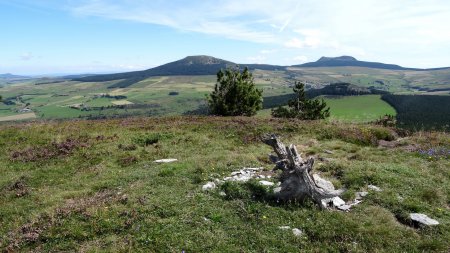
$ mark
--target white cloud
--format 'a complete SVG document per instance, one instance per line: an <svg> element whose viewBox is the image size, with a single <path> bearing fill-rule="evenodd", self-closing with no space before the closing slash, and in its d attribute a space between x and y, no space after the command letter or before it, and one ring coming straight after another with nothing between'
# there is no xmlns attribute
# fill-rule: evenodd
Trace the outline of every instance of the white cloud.
<svg viewBox="0 0 450 253"><path fill-rule="evenodd" d="M423 59L427 58L427 62L448 62L443 55L450 55L450 34L447 29L450 22L450 1L446 0L320 0L277 0L192 0L188 1L176 0L77 0L59 1L55 0L37 1L61 7L61 2L66 3L65 9L78 16L93 17L159 25L182 31L205 34L230 39L262 44L280 51L291 50L291 55L305 54L312 59L324 55L340 55L347 54L367 57L366 60L386 61L401 64L422 66ZM279 56L277 60L281 61L286 56ZM269 54L260 52L258 57ZM270 56L270 61L276 58Z"/></svg>
<svg viewBox="0 0 450 253"><path fill-rule="evenodd" d="M25 52L27 53L24 53L20 55L20 59L24 61L28 61L34 58L34 57L33 53L29 52Z"/></svg>

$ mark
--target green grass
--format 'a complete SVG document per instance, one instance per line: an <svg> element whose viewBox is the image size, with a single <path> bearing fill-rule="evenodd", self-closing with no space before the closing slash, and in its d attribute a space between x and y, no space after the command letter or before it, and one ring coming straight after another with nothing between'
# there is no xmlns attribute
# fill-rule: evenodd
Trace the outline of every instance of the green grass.
<svg viewBox="0 0 450 253"><path fill-rule="evenodd" d="M448 207L450 191L449 159L429 159L399 147L392 149L377 148L375 144L378 139L389 139L393 137L392 130L374 125L249 118L167 117L163 118L131 118L120 120L46 122L0 125L0 250L26 251L124 252L260 252L447 252L450 246L450 212ZM204 192L200 189L207 181L225 176L244 167L263 167L269 171L273 166L266 158L271 149L259 141L259 136L266 132L277 132L286 144L295 142L301 153L329 158L329 162L316 162L315 169L346 190L345 198L350 198L355 191L364 190L370 183L382 188L383 192L371 192L363 202L349 213L334 211L322 211L312 204L301 205L296 203L282 205L254 197L258 188L251 184L226 186L227 197L220 196L219 191ZM417 145L421 147L450 147L449 134L420 132L402 139L402 145ZM441 225L431 228L416 229L398 222L410 212L422 212L439 221ZM290 232L278 228L285 225L301 229L305 235L297 238ZM167 164L154 164L154 159L177 158L178 162ZM323 150L332 150L332 155Z"/></svg>
<svg viewBox="0 0 450 253"><path fill-rule="evenodd" d="M333 98L326 98L325 100L328 106L330 107L331 119L335 119L354 122L366 122L373 121L378 119L385 114L396 115L396 110L380 98L380 95L365 95L363 96L353 96Z"/></svg>

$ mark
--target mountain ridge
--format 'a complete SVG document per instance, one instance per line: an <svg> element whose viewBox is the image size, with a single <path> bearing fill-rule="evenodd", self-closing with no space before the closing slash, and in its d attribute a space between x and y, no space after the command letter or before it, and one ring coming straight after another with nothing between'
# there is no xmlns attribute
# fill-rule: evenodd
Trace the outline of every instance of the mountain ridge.
<svg viewBox="0 0 450 253"><path fill-rule="evenodd" d="M122 88L127 87L135 83L153 76L173 76L212 75L216 75L219 70L231 67L240 66L244 66L252 70L266 70L270 71L285 70L290 67L302 68L323 67L360 67L395 70L411 70L415 71L434 70L447 69L447 67L443 68L428 69L410 68L405 68L399 65L374 62L360 61L351 56L327 57L322 57L315 62L311 62L298 65L284 66L265 64L240 64L206 55L198 55L194 56L188 56L182 59L164 64L156 67L145 70L110 74L103 74L72 78L73 81L95 82L119 80L124 79L109 88Z"/></svg>

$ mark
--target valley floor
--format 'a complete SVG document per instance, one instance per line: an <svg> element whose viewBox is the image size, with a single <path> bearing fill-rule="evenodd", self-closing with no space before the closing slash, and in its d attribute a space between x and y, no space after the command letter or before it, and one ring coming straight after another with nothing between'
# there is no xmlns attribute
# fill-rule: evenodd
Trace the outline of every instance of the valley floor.
<svg viewBox="0 0 450 253"><path fill-rule="evenodd" d="M259 118L181 117L132 118L111 120L13 123L0 125L0 250L27 252L59 252L63 251L94 252L100 251L119 252L306 252L448 252L450 248L450 134L439 132L397 133L392 129L366 124L351 124L319 121L312 122ZM334 210L321 210L311 203L278 203L265 198L269 191L252 181L244 184L228 184L211 191L203 191L201 186L212 180L229 176L231 172L247 167L262 167L269 172L273 167L268 158L271 149L258 140L263 133L277 133L286 144L294 143L303 156L316 156L315 171L332 181L337 188L346 188L343 200L352 200L357 191L368 191L368 196L348 213ZM439 221L440 225L429 227L413 227L408 217L410 213L423 213ZM289 230L279 229L283 226L301 229L302 235L297 237ZM176 163L156 164L155 159L176 158ZM377 185L382 191L370 191L368 185Z"/></svg>

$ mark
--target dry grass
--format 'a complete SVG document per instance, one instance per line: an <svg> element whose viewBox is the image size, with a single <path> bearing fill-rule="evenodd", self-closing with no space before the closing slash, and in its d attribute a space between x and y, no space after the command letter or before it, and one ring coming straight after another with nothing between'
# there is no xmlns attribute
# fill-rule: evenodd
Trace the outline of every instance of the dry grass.
<svg viewBox="0 0 450 253"><path fill-rule="evenodd" d="M30 113L27 113L21 114L10 116L0 117L0 122L5 121L16 121L20 120L31 119L36 118L36 116L34 112Z"/></svg>

